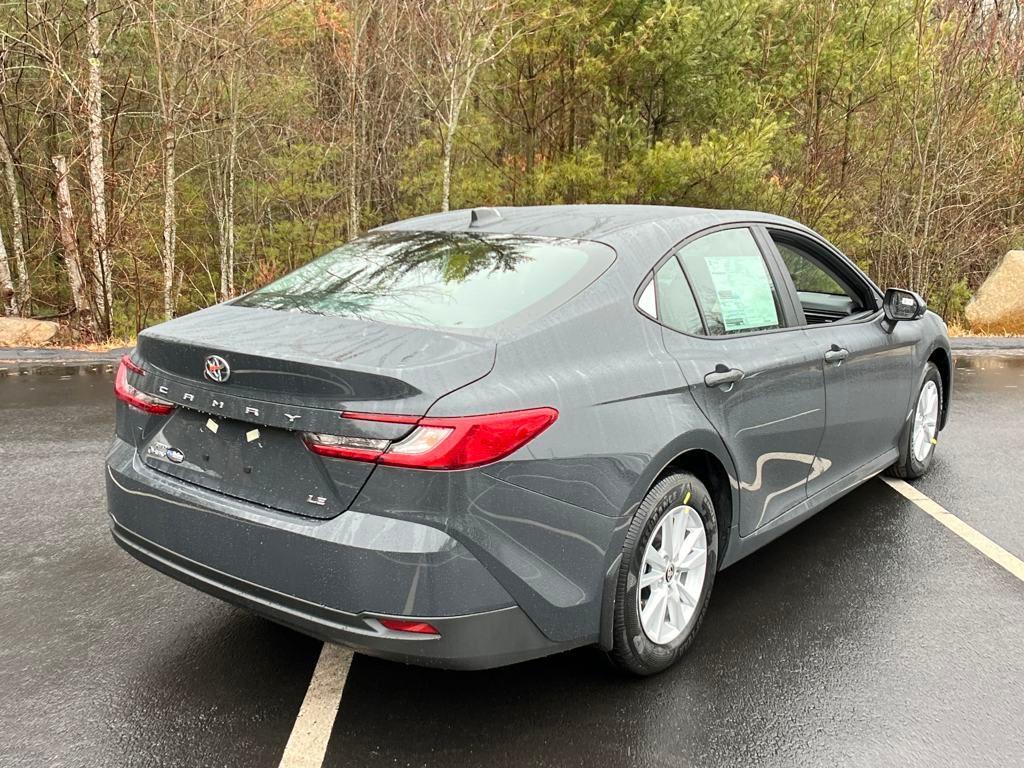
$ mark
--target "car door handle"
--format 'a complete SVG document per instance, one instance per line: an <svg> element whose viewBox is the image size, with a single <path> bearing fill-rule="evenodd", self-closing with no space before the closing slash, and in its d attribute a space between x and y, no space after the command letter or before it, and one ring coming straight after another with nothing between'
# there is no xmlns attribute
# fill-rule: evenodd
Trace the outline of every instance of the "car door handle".
<svg viewBox="0 0 1024 768"><path fill-rule="evenodd" d="M825 352L824 357L825 362L830 364L839 365L849 357L849 350L845 349L833 344L829 350Z"/></svg>
<svg viewBox="0 0 1024 768"><path fill-rule="evenodd" d="M716 367L714 371L707 374L704 378L706 386L711 388L728 385L724 387L725 391L731 390L732 386L743 378L745 374L742 370L735 368L730 368L725 365L720 363Z"/></svg>

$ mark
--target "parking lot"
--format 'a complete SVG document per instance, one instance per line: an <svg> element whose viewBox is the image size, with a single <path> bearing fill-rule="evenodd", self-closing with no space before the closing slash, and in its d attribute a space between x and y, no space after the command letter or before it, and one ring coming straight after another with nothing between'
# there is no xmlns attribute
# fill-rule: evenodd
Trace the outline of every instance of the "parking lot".
<svg viewBox="0 0 1024 768"><path fill-rule="evenodd" d="M331 766L426 766L1009 765L1024 760L1024 582L877 478L720 576L702 634L684 663L656 678L635 681L616 674L596 651L585 650L489 672L457 673L413 668L356 655L352 662L322 763ZM0 766L277 766L294 729L322 644L208 597L140 565L115 546L107 531L102 464L114 424L111 366L0 364ZM951 425L941 435L935 467L916 489L1015 557L1024 559L1024 355L1000 350L959 354Z"/></svg>

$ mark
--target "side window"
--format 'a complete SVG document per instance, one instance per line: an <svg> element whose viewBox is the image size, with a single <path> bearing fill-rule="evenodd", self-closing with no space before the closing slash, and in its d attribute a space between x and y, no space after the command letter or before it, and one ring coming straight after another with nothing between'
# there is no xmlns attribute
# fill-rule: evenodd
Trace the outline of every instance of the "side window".
<svg viewBox="0 0 1024 768"><path fill-rule="evenodd" d="M771 329L781 327L782 317L776 287L769 273L762 254L750 230L745 227L718 231L700 238L679 251L678 256L690 280L703 313L708 334L721 335Z"/></svg>
<svg viewBox="0 0 1024 768"><path fill-rule="evenodd" d="M643 312L653 318L657 318L657 309L655 295L655 283L651 278L643 289L637 303L638 308Z"/></svg>
<svg viewBox="0 0 1024 768"><path fill-rule="evenodd" d="M837 281L810 258L807 253L785 242L776 242L777 247L798 291L814 292L840 296L848 295L846 291L841 287Z"/></svg>
<svg viewBox="0 0 1024 768"><path fill-rule="evenodd" d="M802 247L787 237L773 234L773 240L794 283L807 322L811 324L835 322L863 310L865 303L856 290L847 284L845 280L828 268L810 249Z"/></svg>
<svg viewBox="0 0 1024 768"><path fill-rule="evenodd" d="M659 321L672 328L689 334L702 334L704 329L694 298L685 276L676 258L670 258L660 267L655 275L654 283L656 292L658 315Z"/></svg>

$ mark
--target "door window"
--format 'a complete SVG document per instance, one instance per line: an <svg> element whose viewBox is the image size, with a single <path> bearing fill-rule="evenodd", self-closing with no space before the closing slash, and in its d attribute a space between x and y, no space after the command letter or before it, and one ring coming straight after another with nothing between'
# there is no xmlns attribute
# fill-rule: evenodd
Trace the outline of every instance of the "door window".
<svg viewBox="0 0 1024 768"><path fill-rule="evenodd" d="M813 324L834 322L864 311L866 305L862 290L858 291L808 248L801 246L792 236L772 233L773 240L792 279L807 322Z"/></svg>
<svg viewBox="0 0 1024 768"><path fill-rule="evenodd" d="M838 296L848 295L835 279L810 258L806 252L788 243L778 241L776 245L791 276L798 292L814 292Z"/></svg>
<svg viewBox="0 0 1024 768"><path fill-rule="evenodd" d="M723 335L781 328L782 320L777 289L769 273L761 251L748 228L724 229L707 235L683 247L677 254L689 278L704 317L707 333L711 335Z"/></svg>

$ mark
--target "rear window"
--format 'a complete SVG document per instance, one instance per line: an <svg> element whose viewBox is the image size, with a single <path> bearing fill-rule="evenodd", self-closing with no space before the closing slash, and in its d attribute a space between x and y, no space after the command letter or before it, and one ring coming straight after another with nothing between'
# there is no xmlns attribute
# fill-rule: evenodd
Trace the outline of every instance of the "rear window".
<svg viewBox="0 0 1024 768"><path fill-rule="evenodd" d="M390 231L370 234L336 249L268 285L236 300L235 305L360 318L409 325L471 330L484 328L508 321L528 321L549 312L589 284L614 261L614 250L596 242L488 234Z"/></svg>

